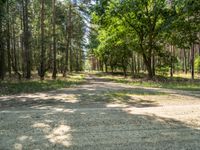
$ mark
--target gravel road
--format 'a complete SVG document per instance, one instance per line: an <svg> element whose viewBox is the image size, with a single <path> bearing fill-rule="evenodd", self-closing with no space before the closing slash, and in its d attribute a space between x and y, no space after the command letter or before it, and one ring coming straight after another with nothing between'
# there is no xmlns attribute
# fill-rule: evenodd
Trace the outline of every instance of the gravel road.
<svg viewBox="0 0 200 150"><path fill-rule="evenodd" d="M0 150L61 150L65 149L74 150L152 150L156 149L161 150L200 150L200 91L192 92L175 91L163 89L149 88L129 86L124 84L114 83L110 81L96 77L88 76L87 83L76 87L41 93L14 95L0 97Z"/></svg>

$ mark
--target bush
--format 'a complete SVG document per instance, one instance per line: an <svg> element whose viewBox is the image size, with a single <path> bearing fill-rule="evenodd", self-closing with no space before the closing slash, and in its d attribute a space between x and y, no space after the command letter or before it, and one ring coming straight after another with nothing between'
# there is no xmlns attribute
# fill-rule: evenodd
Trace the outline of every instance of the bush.
<svg viewBox="0 0 200 150"><path fill-rule="evenodd" d="M167 76L169 71L169 67L165 65L160 65L156 67L156 72L159 74L157 75Z"/></svg>
<svg viewBox="0 0 200 150"><path fill-rule="evenodd" d="M198 56L197 58L196 56L195 63L195 72L200 73L200 56Z"/></svg>

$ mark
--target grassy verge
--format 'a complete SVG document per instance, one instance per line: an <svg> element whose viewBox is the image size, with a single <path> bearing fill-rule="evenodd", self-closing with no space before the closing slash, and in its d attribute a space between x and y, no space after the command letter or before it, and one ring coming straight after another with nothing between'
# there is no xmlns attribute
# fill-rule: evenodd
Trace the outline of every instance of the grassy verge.
<svg viewBox="0 0 200 150"><path fill-rule="evenodd" d="M82 84L85 82L83 74L74 75L76 74L72 75L70 75L66 78L58 77L58 79L56 80L46 79L48 80L41 81L38 79L27 80L15 81L17 80L4 81L0 83L0 96L5 95L10 95L24 93L29 93L42 92L52 90L56 90L56 89L72 87L73 86Z"/></svg>
<svg viewBox="0 0 200 150"><path fill-rule="evenodd" d="M200 91L200 81L199 79L195 80L191 80L187 78L179 77L170 78L166 77L156 77L156 78L152 80L148 80L144 78L133 78L129 77L125 78L123 76L117 75L118 76L109 75L103 74L105 75L99 74L97 74L97 76L106 79L108 79L114 82L127 84L135 86L149 87L160 88L174 89L178 90L195 91Z"/></svg>

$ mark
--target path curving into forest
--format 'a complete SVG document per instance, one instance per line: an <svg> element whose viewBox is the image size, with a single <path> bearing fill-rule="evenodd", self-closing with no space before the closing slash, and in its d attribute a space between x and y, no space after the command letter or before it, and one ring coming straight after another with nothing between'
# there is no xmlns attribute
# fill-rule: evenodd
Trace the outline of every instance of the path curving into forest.
<svg viewBox="0 0 200 150"><path fill-rule="evenodd" d="M73 88L69 88L40 93L5 96L0 97L0 149L5 150L25 150L36 149L47 150L51 149L96 150L100 150L104 149L109 150L127 150L138 149L145 150L158 149L165 150L189 149L196 150L200 149L200 92L178 91L155 88L148 88L136 86L129 86L125 84L111 82L110 80L102 79L93 75L88 75L86 83Z"/></svg>

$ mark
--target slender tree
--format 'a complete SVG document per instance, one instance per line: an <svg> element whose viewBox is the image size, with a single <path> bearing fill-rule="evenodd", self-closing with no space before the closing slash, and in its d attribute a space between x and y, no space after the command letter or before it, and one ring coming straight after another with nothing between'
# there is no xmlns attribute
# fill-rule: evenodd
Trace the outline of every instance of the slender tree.
<svg viewBox="0 0 200 150"><path fill-rule="evenodd" d="M56 15L55 17L56 13L56 9L55 6L56 0L52 0L52 22L53 30L52 28L53 32L52 36L53 48L53 71L52 78L55 79L56 79L57 70L56 61L56 32L55 34L56 26L55 19Z"/></svg>
<svg viewBox="0 0 200 150"><path fill-rule="evenodd" d="M44 43L45 45L44 34L44 10L45 12L44 7L44 1L46 0L41 0L41 4L40 2L41 8L40 12L41 14L40 26L41 38L41 47L40 62L41 60L40 65L40 72L39 72L41 80L44 80L45 74L45 59L46 61L45 56L45 52L46 54L45 49Z"/></svg>
<svg viewBox="0 0 200 150"><path fill-rule="evenodd" d="M29 30L29 19L28 15L29 17L28 8L29 0L22 0L23 10L23 36L24 50L25 56L24 54L25 64L25 77L26 79L30 79L31 77L31 53L30 44L31 32Z"/></svg>

